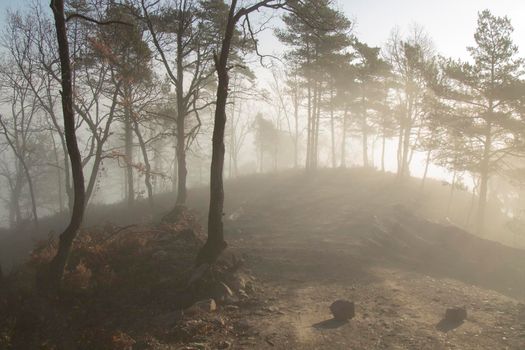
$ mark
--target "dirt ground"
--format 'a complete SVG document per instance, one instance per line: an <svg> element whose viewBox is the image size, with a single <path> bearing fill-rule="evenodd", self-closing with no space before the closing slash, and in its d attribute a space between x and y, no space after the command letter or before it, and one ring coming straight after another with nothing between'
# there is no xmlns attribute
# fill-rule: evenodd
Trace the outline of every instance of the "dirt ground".
<svg viewBox="0 0 525 350"><path fill-rule="evenodd" d="M373 177L366 180L362 178L342 191L338 180L330 184L318 179L319 186L310 181L284 180L260 191L255 200L243 202L228 223L231 250L244 254L249 268L257 279L259 307L241 313L242 325L248 330L239 338L232 341L233 348L250 349L525 349L525 260L525 252L475 237L455 227L433 223L414 214L410 201L395 184ZM329 305L340 297L356 302L356 317L347 323L338 323L331 319ZM447 307L466 306L469 318L462 324L449 325L441 321Z"/></svg>
<svg viewBox="0 0 525 350"><path fill-rule="evenodd" d="M44 319L38 325L14 319L14 329L23 344L41 344L41 349L195 350L218 349L462 349L525 349L525 251L472 235L449 223L461 221L470 198L468 193L457 193L449 220L441 220L449 189L436 183L422 193L417 182L399 183L394 176L357 169L348 171L326 171L308 176L296 173L252 176L228 182L226 188L225 231L229 247L223 256L227 261L232 253L244 261L243 266L232 280L224 279L234 292L233 300L218 302L217 310L192 312L178 308L186 299L194 301L196 293L176 291L184 274L189 271L195 251L191 250L177 227L136 226L112 236L117 246L103 256L114 269L115 277L124 281L108 289L74 295L71 302L62 305L62 312L51 304L43 315L58 313L53 319L62 323ZM331 317L329 305L340 298L356 302L356 316L348 322L336 322ZM205 224L207 196L205 189L190 192L190 207L194 209L200 223ZM442 321L446 309L454 306L467 307L468 319L459 325ZM93 268L86 280L91 284L104 276ZM90 256L98 259L101 255L88 244ZM151 244L137 244L149 236ZM31 308L30 319L40 315ZM0 326L0 347L5 336ZM108 228L100 228L102 234L108 234ZM64 337L64 328L71 330ZM40 330L37 338L34 329Z"/></svg>

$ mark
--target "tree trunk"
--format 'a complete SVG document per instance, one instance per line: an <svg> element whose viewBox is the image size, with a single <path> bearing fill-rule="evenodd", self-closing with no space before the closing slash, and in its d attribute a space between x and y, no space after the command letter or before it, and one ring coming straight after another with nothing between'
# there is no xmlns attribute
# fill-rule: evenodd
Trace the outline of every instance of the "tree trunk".
<svg viewBox="0 0 525 350"><path fill-rule="evenodd" d="M176 99L177 97L177 145L176 149L177 153L177 157L178 179L176 204L174 210L177 210L177 207L184 206L187 198L187 185L186 187L187 178L186 147L185 122L187 113L184 98L184 73L183 40L182 36L185 31L184 26L184 21L178 21L179 25L177 39L177 60L176 64L177 72Z"/></svg>
<svg viewBox="0 0 525 350"><path fill-rule="evenodd" d="M307 136L306 159L305 167L308 171L311 167L312 142L313 111L312 113L312 83L311 78L307 78ZM307 53L306 57L307 65L310 63L309 46L307 41Z"/></svg>
<svg viewBox="0 0 525 350"><path fill-rule="evenodd" d="M424 189L428 173L430 163L431 155L431 150L428 150L426 160L424 174L421 183L421 190L423 190Z"/></svg>
<svg viewBox="0 0 525 350"><path fill-rule="evenodd" d="M144 182L147 190L148 196L148 201L151 208L154 204L153 189L151 178L151 166L147 150L146 144L142 136L138 122L134 119L134 128L139 144L143 158L145 167L144 172L145 172L144 177Z"/></svg>
<svg viewBox="0 0 525 350"><path fill-rule="evenodd" d="M470 221L475 204L477 183L475 184L472 191L471 199L469 208L465 221L465 226L468 230L469 224L470 226Z"/></svg>
<svg viewBox="0 0 525 350"><path fill-rule="evenodd" d="M318 169L319 151L319 142L320 126L321 104L322 91L319 85L320 84L316 84L316 89L317 91L315 99L316 99L315 106L315 110L314 131L313 138L314 136L313 145L313 169Z"/></svg>
<svg viewBox="0 0 525 350"><path fill-rule="evenodd" d="M215 62L218 78L217 94L212 143L212 159L210 173L210 200L208 222L208 236L206 242L199 252L196 261L196 266L200 266L206 264L210 265L215 262L227 245L224 240L223 225L222 219L223 215L224 198L223 179L224 157L225 151L224 138L226 119L226 107L228 95L229 78L228 71L228 60L230 52L231 43L236 23L235 12L237 0L232 0L231 4L225 33L221 48L220 56L215 58Z"/></svg>
<svg viewBox="0 0 525 350"><path fill-rule="evenodd" d="M171 177L172 183L172 191L175 193L177 193L178 175L178 162L177 158L178 158L176 149L177 149L176 141L175 139L174 151L175 149L173 161L173 165L172 178Z"/></svg>
<svg viewBox="0 0 525 350"><path fill-rule="evenodd" d="M84 211L85 195L84 178L81 157L77 143L73 107L73 95L71 75L70 59L64 12L64 0L52 0L50 5L54 15L61 70L62 104L64 123L64 131L71 167L73 180L74 198L73 209L70 222L68 226L60 236L58 249L56 255L50 262L48 274L43 275L44 279L39 278L40 285L49 287L56 290L60 284L71 247L74 239L83 219Z"/></svg>
<svg viewBox="0 0 525 350"><path fill-rule="evenodd" d="M402 153L403 137L404 133L402 124L401 126L400 124L399 136L398 134L397 156L397 177L401 177L403 171L402 160Z"/></svg>
<svg viewBox="0 0 525 350"><path fill-rule="evenodd" d="M488 189L489 173L490 157L492 142L492 126L489 122L486 129L485 143L484 148L484 152L481 166L480 177L480 186L478 208L476 226L476 231L479 235L484 233L485 217Z"/></svg>
<svg viewBox="0 0 525 350"><path fill-rule="evenodd" d="M451 188L447 205L446 213L446 217L448 217L450 213L450 210L453 198L457 176L457 171L455 170L453 174L453 180L452 178Z"/></svg>
<svg viewBox="0 0 525 350"><path fill-rule="evenodd" d="M176 206L180 206L186 204L187 194L187 189L186 185L187 179L186 153L185 144L184 118L177 118L177 145L176 149L177 155L177 191Z"/></svg>
<svg viewBox="0 0 525 350"><path fill-rule="evenodd" d="M53 133L51 133L51 140L52 140L55 159L55 164L57 172L57 187L58 191L59 207L59 213L63 213L64 209L62 181L62 170L60 166L58 151L55 141Z"/></svg>
<svg viewBox="0 0 525 350"><path fill-rule="evenodd" d="M264 148L262 140L261 139L259 146L259 152L258 156L259 160L259 173L261 173L262 174L264 170L263 164L264 154Z"/></svg>
<svg viewBox="0 0 525 350"><path fill-rule="evenodd" d="M299 164L298 161L299 131L299 98L297 90L297 87L295 87L294 106L295 133L294 138L294 168L298 168Z"/></svg>
<svg viewBox="0 0 525 350"><path fill-rule="evenodd" d="M368 153L368 136L367 125L365 117L363 115L362 134L362 141L363 163L363 167L367 168L369 166Z"/></svg>
<svg viewBox="0 0 525 350"><path fill-rule="evenodd" d="M22 180L18 175L15 182L12 186L9 204L9 208L10 228L14 228L21 223L22 216L20 206L20 200L22 184Z"/></svg>
<svg viewBox="0 0 525 350"><path fill-rule="evenodd" d="M348 112L348 108L346 105L343 117L342 135L341 148L341 168L345 168L346 166L346 132L347 126Z"/></svg>
<svg viewBox="0 0 525 350"><path fill-rule="evenodd" d="M94 159L91 173L87 182L87 185L85 193L85 206L87 207L88 203L92 196L95 189L97 177L99 172L100 167L102 163L102 147L97 147L96 153ZM128 170L129 164L126 170Z"/></svg>
<svg viewBox="0 0 525 350"><path fill-rule="evenodd" d="M485 221L485 216L487 199L488 189L488 184L489 178L487 170L483 170L480 174L480 187L478 205L477 217L476 226L476 232L479 234L483 234Z"/></svg>
<svg viewBox="0 0 525 350"><path fill-rule="evenodd" d="M126 100L125 113L125 121L124 126L125 130L125 148L126 170L126 198L128 207L132 207L134 203L135 195L134 187L133 168L133 142L132 121L132 117L129 104L130 100L127 93L125 99Z"/></svg>
<svg viewBox="0 0 525 350"><path fill-rule="evenodd" d="M385 159L386 141L386 136L384 131L383 130L382 141L381 159L381 171L384 172L385 172Z"/></svg>
<svg viewBox="0 0 525 350"><path fill-rule="evenodd" d="M404 178L410 176L409 163L409 157L410 141L411 127L407 126L405 129L403 140L402 162L402 171L401 176Z"/></svg>
<svg viewBox="0 0 525 350"><path fill-rule="evenodd" d="M333 89L331 89L330 94L330 113L331 133L331 148L332 164L332 168L335 168L336 166L335 135L334 114L334 105L333 107L334 99L334 93Z"/></svg>
<svg viewBox="0 0 525 350"><path fill-rule="evenodd" d="M32 178L30 174L29 169L25 161L25 159L20 159L20 161L22 165L26 179L28 183L29 190L31 201L31 208L33 216L33 220L36 227L38 227L38 217L36 203L36 197L34 192L34 188Z"/></svg>

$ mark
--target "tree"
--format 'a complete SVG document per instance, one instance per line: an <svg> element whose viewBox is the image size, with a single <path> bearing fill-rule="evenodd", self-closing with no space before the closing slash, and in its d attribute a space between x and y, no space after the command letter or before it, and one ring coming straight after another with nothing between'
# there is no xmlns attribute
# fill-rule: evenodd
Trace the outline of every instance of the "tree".
<svg viewBox="0 0 525 350"><path fill-rule="evenodd" d="M524 97L523 67L523 60L517 57L518 49L511 39L513 28L508 18L494 16L487 9L478 14L477 28L474 37L476 45L468 48L473 63L449 60L444 64L445 82L435 88L440 97L457 109L456 117L450 120L446 124L451 133L455 133L467 139L469 168L480 180L476 231L483 233L489 178L502 165L504 158L516 152L519 145L519 133L523 128L523 121L513 105Z"/></svg>
<svg viewBox="0 0 525 350"><path fill-rule="evenodd" d="M71 246L83 219L85 204L85 194L84 177L80 153L77 142L75 126L75 117L73 107L72 72L71 70L70 57L63 0L51 0L50 6L53 12L55 21L56 37L58 45L61 70L62 104L62 109L64 121L64 132L72 171L74 195L74 200L70 223L60 236L57 253L51 261L49 265L49 271L41 277L48 277L48 282L41 278L40 283L47 283L48 288L56 288L59 286L71 247Z"/></svg>
<svg viewBox="0 0 525 350"><path fill-rule="evenodd" d="M12 222L21 223L20 203L20 199L24 185L27 184L29 191L31 202L31 208L34 224L38 227L38 219L36 198L34 181L31 169L36 163L36 153L34 149L38 142L37 133L40 128L38 125L38 104L32 94L27 82L20 78L12 64L8 61L0 70L0 75L2 78L2 92L9 96L5 102L9 103L11 112L10 118L6 118L5 115L0 115L0 133L4 138L6 144L11 151L14 158L14 176L9 176L9 171L4 174L8 180L11 191L10 209L11 213L10 217L16 219Z"/></svg>
<svg viewBox="0 0 525 350"><path fill-rule="evenodd" d="M265 153L269 153L273 159L275 164L277 164L277 152L279 148L279 131L277 130L272 122L264 118L262 114L258 113L255 118L254 127L256 132L255 136L256 148L258 156L259 172L263 173L264 169L264 157Z"/></svg>
<svg viewBox="0 0 525 350"><path fill-rule="evenodd" d="M387 60L392 67L392 70L395 77L397 97L398 103L397 110L399 130L397 159L398 161L398 175L402 178L410 175L410 163L413 152L413 147L416 141L414 135L414 131L418 126L422 113L422 100L424 95L425 69L426 64L431 60L434 55L432 43L421 27L413 26L411 29L408 37L404 39L398 31L394 30L387 44Z"/></svg>
<svg viewBox="0 0 525 350"><path fill-rule="evenodd" d="M224 239L223 224L222 220L224 203L223 172L225 148L224 139L226 120L226 107L228 98L229 80L229 72L232 68L229 62L236 26L243 18L250 29L250 33L253 35L251 28L249 15L256 11L266 8L273 9L281 9L287 5L287 1L271 0L263 0L237 9L237 0L232 0L228 14L226 25L219 53L214 55L215 68L218 76L217 94L215 106L214 125L212 143L212 159L210 173L210 200L208 218L208 238L198 254L196 260L197 271L201 271L215 262L227 245Z"/></svg>
<svg viewBox="0 0 525 350"><path fill-rule="evenodd" d="M174 87L176 112L175 121L176 125L177 179L177 197L174 211L185 204L187 196L187 175L186 152L188 147L201 125L198 112L208 107L210 103L201 103L202 93L205 86L210 83L214 73L212 66L212 53L216 38L210 35L210 27L206 19L200 19L197 1L177 0L169 7L162 7L158 1L152 2L141 0L142 17L151 35L154 47L171 83ZM195 123L190 126L187 119L191 115L195 116ZM171 59L168 53L172 53L175 57Z"/></svg>
<svg viewBox="0 0 525 350"><path fill-rule="evenodd" d="M385 104L388 92L386 81L390 73L390 66L380 56L380 48L371 47L355 39L353 46L356 52L355 73L356 92L353 107L355 117L354 120L361 132L362 138L363 166L368 168L369 164L368 138L374 127L374 124L380 124L380 119L385 113ZM371 120L370 113L374 113L376 121Z"/></svg>
<svg viewBox="0 0 525 350"><path fill-rule="evenodd" d="M148 192L148 198L152 201L151 169L145 145L139 126L136 110L140 101L145 100L149 102L149 97L156 94L153 88L153 74L151 64L152 53L145 40L143 30L133 15L137 10L129 3L109 4L105 11L105 21L121 21L130 25L108 26L97 26L98 33L96 42L93 46L94 54L110 64L109 68L111 72L111 84L110 99L119 98L118 106L121 112L121 119L124 126L124 154L126 177L126 194L128 205L133 205L135 196L133 171L135 167L135 163L133 159L133 134L137 136L146 167L145 172L145 182Z"/></svg>
<svg viewBox="0 0 525 350"><path fill-rule="evenodd" d="M254 76L241 71L234 71L231 92L232 100L229 119L228 145L229 161L229 177L236 177L239 172L239 158L241 150L249 133L252 122L251 118L245 117L245 111L242 106L248 101L253 100L253 97L258 97L254 92Z"/></svg>
<svg viewBox="0 0 525 350"><path fill-rule="evenodd" d="M57 181L59 204L62 211L63 205L64 188L68 199L68 207L72 210L73 198L69 161L67 151L67 147L60 114L57 109L59 98L58 87L60 83L57 72L52 68L56 61L56 39L52 39L53 25L44 14L41 6L35 6L30 13L22 14L18 12L9 13L1 42L7 59L11 64L11 70L17 74L16 82L20 85L26 85L30 90L40 111L46 113L45 124L51 131L57 176ZM58 147L55 143L55 137L58 137Z"/></svg>
<svg viewBox="0 0 525 350"><path fill-rule="evenodd" d="M313 169L317 168L321 113L323 104L331 109L333 104L331 98L328 103L324 103L326 92L330 92L333 84L329 74L330 70L338 61L344 57L344 51L350 42L348 33L351 28L351 23L342 13L334 9L330 0L309 0L296 3L293 11L283 16L285 29L276 31L276 35L280 41L291 48L286 55L287 60L293 65L304 80L307 91L307 130L306 169ZM330 99L334 94L330 94Z"/></svg>

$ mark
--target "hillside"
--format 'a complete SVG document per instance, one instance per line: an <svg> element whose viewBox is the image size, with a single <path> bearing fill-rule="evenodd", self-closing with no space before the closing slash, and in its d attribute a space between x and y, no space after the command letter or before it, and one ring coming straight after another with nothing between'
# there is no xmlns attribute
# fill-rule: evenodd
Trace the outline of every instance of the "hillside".
<svg viewBox="0 0 525 350"><path fill-rule="evenodd" d="M205 315L200 314L159 320L157 316L189 305L196 300L184 301L185 295L173 292L191 264L191 249L180 250L180 229L148 224L142 224L118 233L125 239L155 236L154 244L145 243L139 262L121 258L126 275L120 277L124 281L113 297L75 296L75 303L84 313L82 317L93 321L81 327L71 337L97 338L97 333L82 334L83 327L101 328L95 320L104 319L104 332L112 335L113 342L106 348L139 349L349 349L524 349L525 342L525 251L474 236L451 224L465 218L463 209L470 200L468 193L457 192L448 222L442 220L450 187L432 181L422 195L417 179L402 185L391 175L368 170L325 170L309 176L293 172L276 175L260 175L241 178L227 183L226 233L230 247L224 255L227 260L232 254L243 259L243 266L234 279L228 274L218 273L233 290L234 299L220 303L217 310ZM343 298L356 302L356 317L347 323L338 323L330 320L329 306L334 300ZM468 311L467 322L450 326L440 322L445 310L452 306L465 306ZM191 204L202 224L205 219L207 194L205 189L198 189L191 192ZM119 225L128 225L131 219L121 212L113 215ZM119 244L112 248L118 256L127 245ZM89 221L106 222L92 212ZM135 283L128 282L131 271L138 275ZM195 299L210 297L202 291ZM115 334L124 339L129 341L115 342ZM85 233L97 231L86 226ZM137 270L134 264L146 266ZM111 288L104 293L112 295Z"/></svg>

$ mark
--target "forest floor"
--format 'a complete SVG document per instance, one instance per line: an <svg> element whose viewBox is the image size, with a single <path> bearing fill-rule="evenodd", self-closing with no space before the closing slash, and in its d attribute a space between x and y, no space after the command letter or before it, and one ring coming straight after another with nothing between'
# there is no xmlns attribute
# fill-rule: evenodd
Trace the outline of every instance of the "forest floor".
<svg viewBox="0 0 525 350"><path fill-rule="evenodd" d="M252 312L243 316L251 326L252 337L245 339L247 349L525 349L525 260L525 251L511 248L473 236L453 226L435 223L414 214L415 206L422 206L412 199L407 191L376 173L346 179L344 173L327 180L326 176L301 180L291 178L261 190L257 198L244 203L238 218L227 226L233 232L230 247L245 254L248 266L259 281L259 298L265 301L264 312ZM347 299L356 302L356 318L342 324L331 320L329 305L337 299ZM448 325L441 321L447 307L466 306L468 319L462 325Z"/></svg>
<svg viewBox="0 0 525 350"><path fill-rule="evenodd" d="M169 248L150 252L165 269L158 270L155 277L164 281L132 301L148 299L146 313L143 306L111 308L112 300L105 300L103 316L105 331L111 335L109 349L415 349L525 349L525 251L476 237L452 225L430 221L429 199L416 193L413 184L401 185L391 176L366 170L321 173L311 176L292 174L268 177L260 176L242 178L227 185L226 231L229 247L225 255L228 260L231 253L243 259L243 266L229 279L223 280L233 289L234 297L220 304L215 311L179 314L167 306L182 295L172 292L176 283L169 279L184 256L172 256ZM329 305L338 298L355 301L357 315L346 323L331 320ZM469 315L464 323L452 325L442 321L446 308L455 306L465 306ZM194 191L190 205L199 213L205 214L206 191ZM84 302L76 306L85 309L94 307ZM69 347L50 345L44 349L60 349ZM93 320L89 326L102 328ZM192 263L178 266L187 269Z"/></svg>

